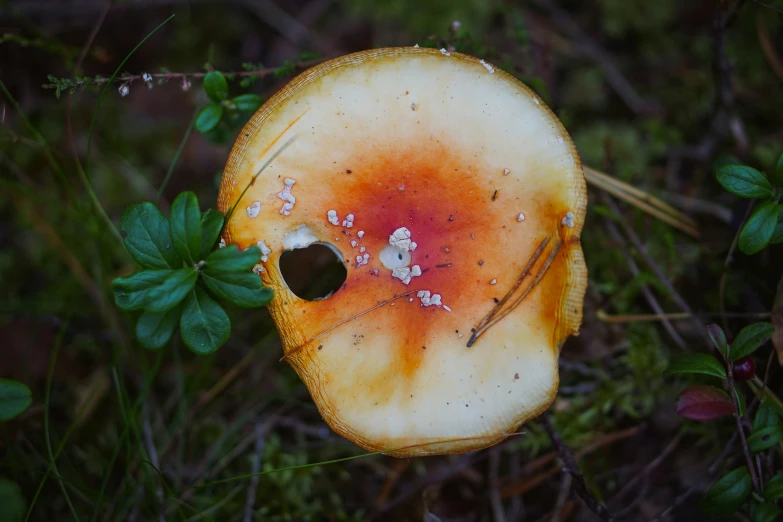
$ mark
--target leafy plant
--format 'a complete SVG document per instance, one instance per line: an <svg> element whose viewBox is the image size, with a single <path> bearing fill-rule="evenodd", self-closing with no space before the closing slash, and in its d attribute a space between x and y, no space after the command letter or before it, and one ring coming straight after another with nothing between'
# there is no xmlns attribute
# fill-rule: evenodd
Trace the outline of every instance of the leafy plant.
<svg viewBox="0 0 783 522"><path fill-rule="evenodd" d="M218 71L210 71L204 78L204 90L211 102L200 111L195 122L196 129L205 134L214 133L223 121L231 125L244 114L253 113L261 107L263 100L257 94L247 93L229 99L229 86L225 75ZM295 62L292 62L291 71L286 70L283 74L290 74L295 67ZM217 137L217 132L211 136Z"/></svg>
<svg viewBox="0 0 783 522"><path fill-rule="evenodd" d="M676 412L686 419L697 421L710 421L731 415L738 416L737 425L744 448L747 464L753 465L751 455L766 451L783 440L783 421L774 405L768 400L762 402L755 415L750 436L746 438L739 419L746 411L744 395L736 388L735 370L738 363L743 363L760 347L772 337L775 328L770 323L760 322L745 326L730 344L723 330L716 324L707 325L707 332L721 358L706 353L683 354L673 359L667 369L669 374L699 374L720 379L728 392L716 386L699 384L691 386L681 393ZM747 504L751 520L755 522L778 520L781 512L773 502L783 496L783 474L778 475L769 481L763 491L754 491L756 470L751 471L746 464L729 472L712 485L701 501L701 508L706 514L716 516L731 514Z"/></svg>
<svg viewBox="0 0 783 522"><path fill-rule="evenodd" d="M136 336L142 345L150 349L158 349L166 345L179 325L183 341L194 353L205 354L213 352L229 338L230 320L224 309L209 294L243 307L265 306L272 298L272 290L262 285L260 277L250 270L260 261L261 251L254 245L242 251L235 245L213 250L224 224L224 217L215 210L200 211L196 196L191 192L183 192L173 201L169 219L151 202L140 203L127 208L121 219L121 230L125 233L124 244L130 255L145 269L130 276L115 279L111 284L116 304L124 310L141 312L136 325Z"/></svg>
<svg viewBox="0 0 783 522"><path fill-rule="evenodd" d="M783 243L783 204L779 204L783 190L783 153L777 160L772 182L762 173L752 167L746 165L732 164L723 165L716 171L716 177L719 183L728 191L743 198L758 200L758 203L740 231L738 245L741 251L746 254L754 254L771 244Z"/></svg>

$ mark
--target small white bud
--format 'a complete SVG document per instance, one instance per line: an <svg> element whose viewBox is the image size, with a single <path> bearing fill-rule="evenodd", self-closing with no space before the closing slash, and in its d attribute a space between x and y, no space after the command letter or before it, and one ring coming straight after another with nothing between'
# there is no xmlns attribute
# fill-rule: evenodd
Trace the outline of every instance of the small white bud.
<svg viewBox="0 0 783 522"><path fill-rule="evenodd" d="M119 94L123 97L127 96L129 93L129 86L127 83L123 83L119 88L118 90Z"/></svg>

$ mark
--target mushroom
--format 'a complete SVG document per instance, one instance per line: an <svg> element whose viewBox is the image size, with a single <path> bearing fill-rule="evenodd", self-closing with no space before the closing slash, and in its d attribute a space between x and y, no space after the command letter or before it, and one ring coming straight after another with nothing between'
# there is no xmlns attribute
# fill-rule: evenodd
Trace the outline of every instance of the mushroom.
<svg viewBox="0 0 783 522"><path fill-rule="evenodd" d="M265 104L241 131L226 164L217 205L224 214L233 208L223 238L244 248L262 241L269 251L259 275L276 293L268 308L280 333L285 357L306 385L323 418L334 431L363 448L400 457L468 452L495 444L550 407L559 386L558 359L563 342L580 329L587 274L580 243L587 202L585 180L577 150L560 121L536 94L514 77L484 61L460 53L410 47L369 50L330 60L299 75ZM306 247L315 243L328 244L348 270L344 285L323 300L306 301L293 294L280 272L279 261L282 251ZM242 210L256 201L263 202L255 219ZM281 213L281 198L289 206Z"/></svg>

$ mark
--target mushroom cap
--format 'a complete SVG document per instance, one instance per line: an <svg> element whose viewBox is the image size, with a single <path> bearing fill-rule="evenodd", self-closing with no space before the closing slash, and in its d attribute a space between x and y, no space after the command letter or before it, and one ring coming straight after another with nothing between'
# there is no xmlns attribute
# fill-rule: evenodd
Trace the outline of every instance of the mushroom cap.
<svg viewBox="0 0 783 522"><path fill-rule="evenodd" d="M299 75L261 107L242 130L230 154L221 183L218 208L225 214L234 206L222 238L243 248L263 241L264 262L255 269L276 294L268 307L281 336L286 359L304 382L324 419L334 431L365 449L402 457L466 452L494 445L549 407L558 390L558 358L563 341L580 329L587 274L579 239L586 211L586 187L578 152L562 124L538 96L517 79L482 60L454 52L408 47L369 50L330 60ZM304 301L292 293L281 274L279 261L282 251L305 247L315 242L330 244L348 269L344 285L324 300ZM394 273L394 256L413 273L405 283L405 266Z"/></svg>

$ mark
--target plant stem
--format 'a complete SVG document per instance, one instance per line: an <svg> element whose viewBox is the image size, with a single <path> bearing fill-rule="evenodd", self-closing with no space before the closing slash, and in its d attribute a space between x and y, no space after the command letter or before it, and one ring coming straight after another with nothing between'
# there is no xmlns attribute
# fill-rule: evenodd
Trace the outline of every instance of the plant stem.
<svg viewBox="0 0 783 522"><path fill-rule="evenodd" d="M759 479L756 470L749 448L741 421L741 417L739 413L739 405L737 395L734 384L733 371L733 365L730 359L726 357L729 392L735 408L734 416L737 426L737 431L739 436L750 474L754 491L759 494L761 494Z"/></svg>

